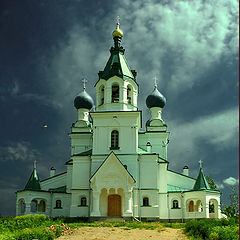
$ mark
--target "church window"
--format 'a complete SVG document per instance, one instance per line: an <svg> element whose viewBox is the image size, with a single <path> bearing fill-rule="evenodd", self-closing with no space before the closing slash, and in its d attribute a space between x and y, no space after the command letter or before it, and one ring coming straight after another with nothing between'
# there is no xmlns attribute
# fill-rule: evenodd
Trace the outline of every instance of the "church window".
<svg viewBox="0 0 240 240"><path fill-rule="evenodd" d="M113 85L112 86L112 101L113 103L118 102L119 102L119 85L115 84Z"/></svg>
<svg viewBox="0 0 240 240"><path fill-rule="evenodd" d="M44 200L41 200L39 204L38 205L38 211L41 212L45 212L46 210L46 204Z"/></svg>
<svg viewBox="0 0 240 240"><path fill-rule="evenodd" d="M172 208L175 209L179 208L178 200L173 200L173 203Z"/></svg>
<svg viewBox="0 0 240 240"><path fill-rule="evenodd" d="M61 200L56 200L56 208L62 208L62 204Z"/></svg>
<svg viewBox="0 0 240 240"><path fill-rule="evenodd" d="M215 207L213 201L210 201L209 204L209 213L214 213L215 211Z"/></svg>
<svg viewBox="0 0 240 240"><path fill-rule="evenodd" d="M194 202L191 200L189 203L189 212L194 212Z"/></svg>
<svg viewBox="0 0 240 240"><path fill-rule="evenodd" d="M33 212L37 212L37 201L35 200L33 200L32 199L31 204L30 208L31 206L30 211Z"/></svg>
<svg viewBox="0 0 240 240"><path fill-rule="evenodd" d="M101 86L100 89L100 99L99 104L100 102L99 106L100 105L104 104L104 86Z"/></svg>
<svg viewBox="0 0 240 240"><path fill-rule="evenodd" d="M128 104L132 104L132 90L129 84L127 87L127 100Z"/></svg>
<svg viewBox="0 0 240 240"><path fill-rule="evenodd" d="M119 147L119 132L117 130L113 130L111 134L111 149L118 149Z"/></svg>
<svg viewBox="0 0 240 240"><path fill-rule="evenodd" d="M143 200L143 206L149 206L149 198L148 197L144 197Z"/></svg>
<svg viewBox="0 0 240 240"><path fill-rule="evenodd" d="M20 206L20 213L21 215L25 213L26 207L24 200L20 200L19 204Z"/></svg>
<svg viewBox="0 0 240 240"><path fill-rule="evenodd" d="M86 197L81 197L81 202L80 206L87 206L87 201Z"/></svg>

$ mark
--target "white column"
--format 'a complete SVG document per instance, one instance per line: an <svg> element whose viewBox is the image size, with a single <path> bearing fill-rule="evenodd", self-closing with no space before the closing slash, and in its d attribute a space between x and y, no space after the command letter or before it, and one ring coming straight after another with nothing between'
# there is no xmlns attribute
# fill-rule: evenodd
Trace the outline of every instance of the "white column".
<svg viewBox="0 0 240 240"><path fill-rule="evenodd" d="M101 216L99 209L100 192L98 191L93 191L93 195L92 193L93 199L93 203L92 201L93 205L92 212L91 211L91 216Z"/></svg>
<svg viewBox="0 0 240 240"><path fill-rule="evenodd" d="M125 214L123 215L128 216L132 216L132 192L130 191L126 192L125 193L125 203L126 207Z"/></svg>
<svg viewBox="0 0 240 240"><path fill-rule="evenodd" d="M24 215L31 214L30 210L31 208L31 202L25 202L25 211Z"/></svg>

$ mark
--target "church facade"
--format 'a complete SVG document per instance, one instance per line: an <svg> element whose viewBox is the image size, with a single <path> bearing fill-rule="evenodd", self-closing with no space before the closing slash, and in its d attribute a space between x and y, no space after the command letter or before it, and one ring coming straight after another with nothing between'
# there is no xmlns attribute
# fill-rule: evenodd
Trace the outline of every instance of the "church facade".
<svg viewBox="0 0 240 240"><path fill-rule="evenodd" d="M169 163L167 157L167 150L169 134L166 123L162 120L162 111L166 103L165 97L158 91L156 82L152 93L146 99L146 103L151 113L151 117L146 123L146 130L142 131L142 114L137 105L139 87L136 80L136 71L130 69L124 55L124 48L120 45L123 34L118 25L113 34L114 45L110 50L110 57L103 71L99 71L99 79L95 85L96 91L96 111L90 111L95 104L84 88L82 92L75 98L74 105L78 112L78 119L72 126L70 135L71 143L71 158L66 164L66 171L57 175L55 169L51 168L49 178L40 181L35 167L24 189L17 192L16 215L35 214L44 214L48 216L90 217L94 218L103 217L116 217L144 219L153 219L161 221L184 221L188 219L211 218L221 218L220 201L220 192L210 188L200 166L199 174L196 179L189 176L189 168L185 166L181 174L168 169Z"/></svg>

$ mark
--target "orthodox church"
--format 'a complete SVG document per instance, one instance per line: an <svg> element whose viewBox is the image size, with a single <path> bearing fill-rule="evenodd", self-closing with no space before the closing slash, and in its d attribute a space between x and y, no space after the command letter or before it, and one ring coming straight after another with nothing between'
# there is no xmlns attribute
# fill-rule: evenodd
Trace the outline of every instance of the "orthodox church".
<svg viewBox="0 0 240 240"><path fill-rule="evenodd" d="M150 111L151 117L146 123L146 130L142 131L142 114L137 105L139 87L136 78L137 72L129 68L124 54L125 50L121 45L123 34L117 22L117 26L113 33L114 46L110 50L110 57L103 71L98 72L98 80L95 85L96 91L96 105L86 91L84 82L84 90L74 99L74 105L78 113L78 119L72 126L69 136L71 140L71 155L70 160L66 162L66 172L56 174L56 169L52 167L48 178L40 181L37 173L36 164L24 189L17 192L16 215L35 214L43 214L54 217L60 216L97 218L110 217L134 218L141 220L176 221L184 221L188 219L211 218L221 218L220 201L220 192L211 189L204 175L200 164L199 174L196 179L189 176L189 169L185 165L181 174L169 169L169 162L167 158L167 150L169 134L167 126L162 117L162 111L166 103L166 98L158 91L156 83L152 92L146 99L146 104ZM96 110L92 110L95 104Z"/></svg>

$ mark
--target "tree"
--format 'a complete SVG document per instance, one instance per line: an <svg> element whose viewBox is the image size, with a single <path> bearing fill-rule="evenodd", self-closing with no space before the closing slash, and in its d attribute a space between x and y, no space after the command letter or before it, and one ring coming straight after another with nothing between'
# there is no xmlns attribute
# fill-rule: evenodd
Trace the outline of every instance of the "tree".
<svg viewBox="0 0 240 240"><path fill-rule="evenodd" d="M218 190L216 185L214 181L210 176L206 176L206 179L209 185L212 190Z"/></svg>

